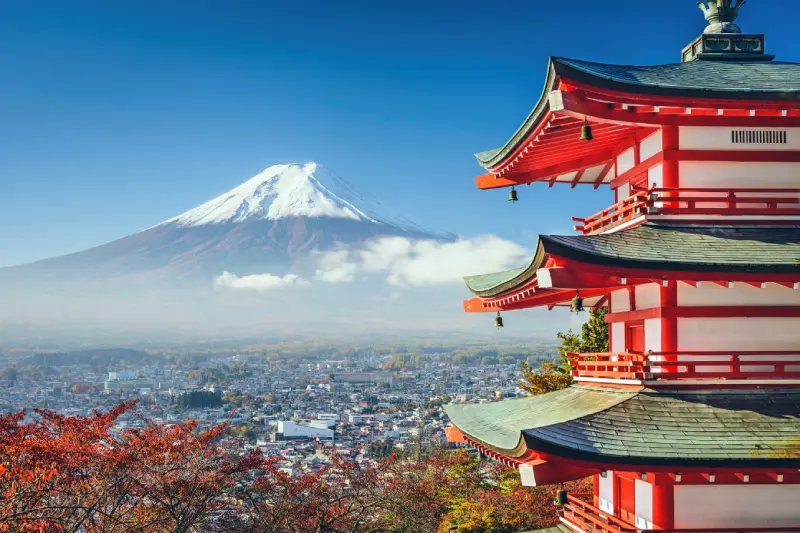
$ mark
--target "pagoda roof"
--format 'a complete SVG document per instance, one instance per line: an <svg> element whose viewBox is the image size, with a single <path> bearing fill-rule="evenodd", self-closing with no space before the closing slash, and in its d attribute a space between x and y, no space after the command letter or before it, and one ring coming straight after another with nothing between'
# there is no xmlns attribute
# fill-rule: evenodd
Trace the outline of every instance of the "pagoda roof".
<svg viewBox="0 0 800 533"><path fill-rule="evenodd" d="M559 80L567 80L602 89L628 93L670 97L705 98L735 100L800 101L800 63L753 61L713 61L703 60L652 66L615 65L556 57L552 57L550 61L544 90L538 102L523 124L506 144L501 147L475 154L480 164L486 168L491 168L499 164L521 144L549 112L548 94L557 88Z"/></svg>
<svg viewBox="0 0 800 533"><path fill-rule="evenodd" d="M800 393L796 389L780 390L726 390L714 392L658 392L648 389L633 390L601 388L576 385L564 390L523 399L484 404L446 406L446 411L452 423L469 439L503 456L518 458L532 451L564 458L602 464L668 466L746 466L755 468L800 465Z"/></svg>
<svg viewBox="0 0 800 533"><path fill-rule="evenodd" d="M717 226L687 226L647 223L630 229L604 234L564 236L551 235L541 236L533 260L525 267L507 271L464 278L468 288L478 297L493 297L531 281L550 255L605 267L684 272L715 272L733 274L800 274L800 227L755 226L751 227Z"/></svg>

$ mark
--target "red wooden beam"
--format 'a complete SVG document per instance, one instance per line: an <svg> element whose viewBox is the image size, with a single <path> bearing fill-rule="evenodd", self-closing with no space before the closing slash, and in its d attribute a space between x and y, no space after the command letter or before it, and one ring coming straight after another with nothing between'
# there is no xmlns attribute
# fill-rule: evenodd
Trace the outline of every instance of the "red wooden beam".
<svg viewBox="0 0 800 533"><path fill-rule="evenodd" d="M593 310L597 310L602 307L603 307L609 303L611 294L609 293L608 293L600 299L593 307Z"/></svg>
<svg viewBox="0 0 800 533"><path fill-rule="evenodd" d="M613 161L609 161L601 171L599 176L594 183L593 186L594 189L598 189L604 182L607 175L615 164Z"/></svg>
<svg viewBox="0 0 800 533"><path fill-rule="evenodd" d="M562 82L566 84L588 96L624 103L651 107L658 106L663 107L668 106L688 108L727 109L759 110L771 109L775 110L798 109L798 102L794 100L780 101L777 97L774 101L754 100L749 100L745 98L704 98L657 95L647 95L597 87L587 83L562 78Z"/></svg>
<svg viewBox="0 0 800 533"><path fill-rule="evenodd" d="M606 150L581 158L575 159L525 172L510 172L501 177L497 177L493 174L486 174L476 177L476 183L479 189L493 189L525 184L550 179L554 176L564 175L585 168L589 168L605 164L612 160L611 150Z"/></svg>
<svg viewBox="0 0 800 533"><path fill-rule="evenodd" d="M579 170L576 175L572 181L570 185L570 186L573 190L581 180L585 173L586 169L584 169L586 168Z"/></svg>
<svg viewBox="0 0 800 533"><path fill-rule="evenodd" d="M608 314L605 318L607 323L612 323L661 318L793 318L800 317L800 306L698 306L694 307L662 307Z"/></svg>
<svg viewBox="0 0 800 533"><path fill-rule="evenodd" d="M611 188L614 189L646 172L653 167L664 161L664 152L659 152L638 164L614 178L611 183Z"/></svg>
<svg viewBox="0 0 800 533"><path fill-rule="evenodd" d="M670 161L721 162L800 162L800 151L777 151L711 150L668 150L664 155L664 159Z"/></svg>
<svg viewBox="0 0 800 533"><path fill-rule="evenodd" d="M789 116L769 117L757 117L747 116L739 117L723 116L667 115L660 113L637 113L633 110L615 110L606 103L588 99L586 94L576 91L571 92L551 91L549 104L552 111L578 119L588 117L595 121L625 125L625 124L641 126L666 125L741 127L800 127L800 117ZM690 103L686 108L692 108Z"/></svg>

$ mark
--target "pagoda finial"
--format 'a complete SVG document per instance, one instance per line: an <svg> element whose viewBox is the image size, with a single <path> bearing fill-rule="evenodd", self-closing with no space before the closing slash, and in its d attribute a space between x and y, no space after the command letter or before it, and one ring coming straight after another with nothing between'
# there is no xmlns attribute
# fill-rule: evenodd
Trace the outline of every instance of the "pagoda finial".
<svg viewBox="0 0 800 533"><path fill-rule="evenodd" d="M739 14L739 10L746 2L746 0L700 0L696 3L703 12L705 17L709 24L704 33L708 34L733 33L742 33L741 29L735 22Z"/></svg>

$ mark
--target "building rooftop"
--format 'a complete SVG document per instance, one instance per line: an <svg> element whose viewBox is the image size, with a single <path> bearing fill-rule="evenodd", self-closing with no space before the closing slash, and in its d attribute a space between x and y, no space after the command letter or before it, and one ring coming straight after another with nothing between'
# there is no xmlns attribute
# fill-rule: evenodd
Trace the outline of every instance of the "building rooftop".
<svg viewBox="0 0 800 533"><path fill-rule="evenodd" d="M681 392L657 392L649 389L627 390L574 386L568 389L525 399L478 405L448 405L445 409L453 424L472 440L508 457L520 457L529 449L562 457L603 464L678 466L700 466L799 467L800 460L800 392L793 390L718 391L711 393Z"/></svg>
<svg viewBox="0 0 800 533"><path fill-rule="evenodd" d="M649 223L626 230L603 234L591 235L558 236L554 235L541 236L533 259L528 266L508 271L464 278L468 288L475 294L482 297L491 297L524 284L535 276L538 269L543 267L548 253L590 264L641 269L657 269L674 271L769 274L800 274L800 227L681 226Z"/></svg>

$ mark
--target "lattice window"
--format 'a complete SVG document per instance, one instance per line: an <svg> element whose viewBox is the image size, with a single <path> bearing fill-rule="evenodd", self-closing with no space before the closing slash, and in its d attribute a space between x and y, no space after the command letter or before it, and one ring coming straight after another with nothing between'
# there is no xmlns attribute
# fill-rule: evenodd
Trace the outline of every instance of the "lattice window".
<svg viewBox="0 0 800 533"><path fill-rule="evenodd" d="M732 144L787 144L787 130L732 130Z"/></svg>

